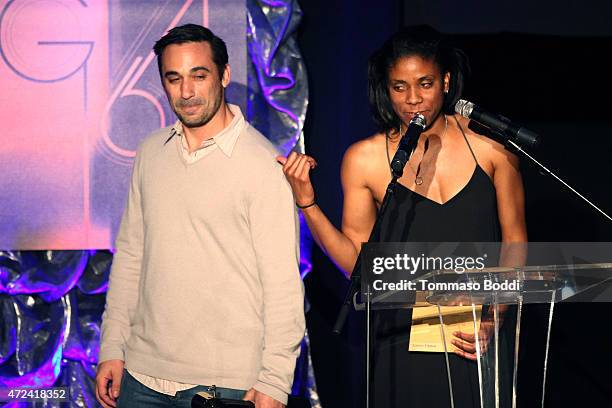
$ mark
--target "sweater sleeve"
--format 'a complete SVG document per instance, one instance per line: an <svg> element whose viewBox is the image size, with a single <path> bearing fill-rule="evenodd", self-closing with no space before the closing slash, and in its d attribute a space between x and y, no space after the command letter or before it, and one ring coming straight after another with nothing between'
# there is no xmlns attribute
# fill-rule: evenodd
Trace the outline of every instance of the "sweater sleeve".
<svg viewBox="0 0 612 408"><path fill-rule="evenodd" d="M259 275L263 293L264 345L262 356L261 368L254 388L285 404L291 389L296 360L305 329L303 287L299 272L299 225L292 194L289 185L280 169L275 167L270 174L265 176L260 188L251 201L249 211L249 220Z"/></svg>
<svg viewBox="0 0 612 408"><path fill-rule="evenodd" d="M124 347L130 335L130 325L138 300L138 288L143 256L144 241L144 232L141 201L140 183L141 165L141 151L138 152L133 169L127 203L122 219L116 241L116 251L114 255L110 276L105 308L102 319L100 350L98 361L117 359L124 360Z"/></svg>

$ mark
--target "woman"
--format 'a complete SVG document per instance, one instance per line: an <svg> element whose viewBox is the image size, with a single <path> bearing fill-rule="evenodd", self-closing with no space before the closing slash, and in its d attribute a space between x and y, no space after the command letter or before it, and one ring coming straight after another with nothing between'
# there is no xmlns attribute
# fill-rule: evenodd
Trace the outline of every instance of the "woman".
<svg viewBox="0 0 612 408"><path fill-rule="evenodd" d="M369 97L374 119L380 128L379 132L350 146L343 159L341 173L344 196L342 228L338 231L316 204L314 190L308 173L317 163L307 155L292 153L286 158L278 158L315 240L322 249L348 276L352 271L362 243L367 241L391 176L389 164L410 121L416 113L424 114L427 126L405 168L394 197L381 224L380 241L440 242L445 241L486 242L523 242L527 240L524 216L524 196L517 158L498 143L468 129L468 120L453 113L454 104L459 99L468 65L466 57L461 51L445 45L439 34L429 27L403 29L393 36L370 58L368 70ZM408 332L398 335L397 327L410 326L410 315L381 313L379 317L374 375L374 396L377 406L394 407L416 406L450 407L448 392L440 392L445 383L443 355L432 353L413 353L407 351ZM452 373L462 373L453 383L456 407L479 406L474 368L475 349L470 337L460 333L453 341L458 357L452 356Z"/></svg>

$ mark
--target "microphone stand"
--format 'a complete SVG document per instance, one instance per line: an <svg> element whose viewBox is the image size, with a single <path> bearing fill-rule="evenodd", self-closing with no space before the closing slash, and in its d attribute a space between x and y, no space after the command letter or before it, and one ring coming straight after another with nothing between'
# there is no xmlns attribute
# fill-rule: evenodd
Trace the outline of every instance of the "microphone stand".
<svg viewBox="0 0 612 408"><path fill-rule="evenodd" d="M543 171L553 177L571 191L610 221L612 221L612 217L606 213L555 174L520 147L514 140L520 143L520 139L534 146L538 144L538 136L534 133L512 124L510 120L502 116L496 116L487 114L483 112L478 112L478 109L473 103L460 99L455 105L455 112L465 118L470 119L470 124L474 122L485 128L498 137L505 141L505 147L509 150L509 145L516 151L522 154L538 166ZM477 114L473 119L471 115ZM473 109L477 109L475 113Z"/></svg>
<svg viewBox="0 0 612 408"><path fill-rule="evenodd" d="M359 290L361 282L361 250L351 274L351 280L349 288L346 293L344 301L337 318L332 331L335 335L340 335L351 307L352 300ZM395 189L397 185L397 180L403 175L403 166L393 166L392 173L392 179L388 185L374 224L367 242L377 242L380 237L380 229L382 220L395 193ZM368 363L366 365L366 408L370 407L370 358L371 349L370 341L371 323L370 314L371 316L370 302L366 301L366 360ZM412 154L416 147L419 138L419 134L410 138L404 146L400 143L400 149L404 148L406 153ZM403 137L407 137L408 129ZM366 296L371 295L366 292Z"/></svg>
<svg viewBox="0 0 612 408"><path fill-rule="evenodd" d="M334 334L339 335L342 330L350 309L353 298L358 291L361 282L361 251L357 258L355 265L351 274L351 281L350 286L346 293L344 301L337 318L332 331ZM381 222L387 210L388 205L394 196L397 181L403 174L403 168L397 168L392 170L392 179L388 185L382 202L369 237L367 243L373 242L377 242L379 238L379 231ZM400 140L400 148L404 148L409 157L415 149L420 135L420 133L414 137L411 137L403 147ZM406 133L403 138L407 137Z"/></svg>
<svg viewBox="0 0 612 408"><path fill-rule="evenodd" d="M540 169L554 178L589 205L600 213L606 218L610 221L612 221L612 217L602 210L567 183L542 164L519 146L519 145L509 138L507 138L506 143L506 149L509 145L514 149L519 152L524 156L528 158L531 162L536 164ZM494 132L501 136L498 132Z"/></svg>
<svg viewBox="0 0 612 408"><path fill-rule="evenodd" d="M355 265L351 274L351 281L350 286L346 293L344 301L336 320L332 332L337 335L341 333L352 303L352 299L359 290L359 288L361 281L361 252L357 258ZM379 231L381 222L386 212L389 203L392 199L397 184L397 180L400 176L393 175L392 179L388 185L381 206L379 210L373 227L367 242L369 243L378 241Z"/></svg>

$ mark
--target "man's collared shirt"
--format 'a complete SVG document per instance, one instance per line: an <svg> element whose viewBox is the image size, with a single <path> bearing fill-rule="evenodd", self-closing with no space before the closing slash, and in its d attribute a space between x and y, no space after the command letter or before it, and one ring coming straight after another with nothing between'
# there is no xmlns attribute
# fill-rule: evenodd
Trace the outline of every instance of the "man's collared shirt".
<svg viewBox="0 0 612 408"><path fill-rule="evenodd" d="M210 154L218 148L228 157L230 158L239 134L243 127L244 123L244 119L240 110L236 105L227 104L234 117L228 126L211 138L203 140L201 144L191 152L183 131L183 124L178 120L172 127L170 131L170 137L175 138L182 157L186 164L190 164L194 163Z"/></svg>

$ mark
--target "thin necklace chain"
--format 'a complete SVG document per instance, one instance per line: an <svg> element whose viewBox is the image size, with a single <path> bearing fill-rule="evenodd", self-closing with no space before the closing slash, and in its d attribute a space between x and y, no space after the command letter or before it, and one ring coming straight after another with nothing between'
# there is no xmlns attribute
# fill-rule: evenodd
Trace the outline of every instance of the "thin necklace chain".
<svg viewBox="0 0 612 408"><path fill-rule="evenodd" d="M408 161L407 163L415 175L414 183L417 185L423 184L423 180L421 176L420 177L421 164L423 157L420 161L416 171ZM387 133L386 138L386 149L387 159L389 164L391 170L391 162L389 152L389 136ZM444 115L445 121L445 128L441 138L444 138L447 132L448 126L448 120L446 115ZM423 156L424 156L428 148L429 144L429 137L425 141ZM399 135L402 136L402 123L400 123Z"/></svg>

